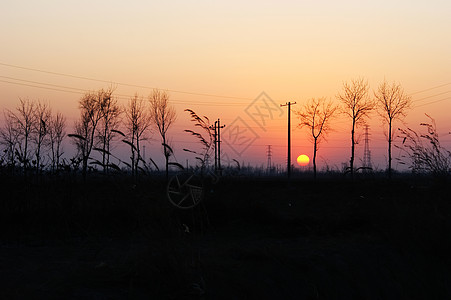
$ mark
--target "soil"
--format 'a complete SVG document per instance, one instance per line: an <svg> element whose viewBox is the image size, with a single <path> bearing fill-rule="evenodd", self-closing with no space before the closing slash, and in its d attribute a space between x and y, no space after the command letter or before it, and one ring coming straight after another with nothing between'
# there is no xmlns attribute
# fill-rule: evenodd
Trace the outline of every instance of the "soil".
<svg viewBox="0 0 451 300"><path fill-rule="evenodd" d="M318 181L294 180L290 183L280 179L233 178L207 187L204 201L194 209L184 211L173 208L165 199L164 191L159 182L121 183L121 192L109 191L117 182L96 182L87 187L86 183L64 184L47 193L49 183L41 183L22 192L8 191L3 201L3 226L0 242L0 271L1 281L0 298L5 299L416 299L451 298L450 223L451 205L448 186L407 179L391 182L375 179L354 182L337 179ZM58 200L50 200L70 189L73 196L65 198L71 204L57 206ZM38 196L30 196L31 191Z"/></svg>

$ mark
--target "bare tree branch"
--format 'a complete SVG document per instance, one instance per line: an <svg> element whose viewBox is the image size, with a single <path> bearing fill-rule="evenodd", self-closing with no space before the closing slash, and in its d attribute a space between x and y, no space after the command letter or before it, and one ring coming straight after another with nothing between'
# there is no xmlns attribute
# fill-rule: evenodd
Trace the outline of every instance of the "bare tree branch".
<svg viewBox="0 0 451 300"><path fill-rule="evenodd" d="M369 83L362 78L353 80L349 83L344 83L342 92L336 96L338 100L340 100L342 104L342 112L352 121L351 130L351 150L350 167L351 177L353 177L354 171L355 149L356 140L355 139L355 133L356 127L364 123L366 119L375 107L375 102L369 98L368 92L369 90Z"/></svg>
<svg viewBox="0 0 451 300"><path fill-rule="evenodd" d="M167 136L167 132L170 127L176 119L176 112L173 106L170 105L169 100L169 96L167 92L156 89L154 89L150 95L149 98L151 114L153 121L154 126L156 126L159 133L162 139L162 145L168 145ZM165 158L166 168L166 180L168 180L168 176L169 158L171 154L167 147L163 146L163 151Z"/></svg>
<svg viewBox="0 0 451 300"><path fill-rule="evenodd" d="M131 155L131 171L133 176L137 176L138 167L141 155L140 152L140 143L147 138L146 134L149 130L152 123L151 116L145 101L136 94L130 99L127 105L124 110L125 114L124 122L127 136L128 136L129 140L122 140L131 146ZM118 133L124 135L122 132Z"/></svg>
<svg viewBox="0 0 451 300"><path fill-rule="evenodd" d="M390 179L392 175L392 145L394 134L393 124L397 120L401 120L407 115L407 111L410 109L412 101L410 97L404 93L404 91L401 85L394 82L390 85L385 81L379 85L377 92L374 93L377 111L384 122L388 127L388 132L387 136L388 142L388 174Z"/></svg>
<svg viewBox="0 0 451 300"><path fill-rule="evenodd" d="M314 148L313 149L313 162L314 178L316 179L317 170L316 165L316 159L319 143L324 139L328 132L332 129L330 125L330 121L334 115L338 107L333 105L332 101L328 101L324 98L313 98L306 103L304 105L300 110L295 112L300 120L299 127L306 127L310 132L310 138L312 139Z"/></svg>

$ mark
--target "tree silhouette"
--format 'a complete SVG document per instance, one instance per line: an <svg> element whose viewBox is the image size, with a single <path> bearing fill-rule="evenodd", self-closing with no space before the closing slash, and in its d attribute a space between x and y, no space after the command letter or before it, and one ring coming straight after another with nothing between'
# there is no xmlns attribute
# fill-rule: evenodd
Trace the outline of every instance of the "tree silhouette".
<svg viewBox="0 0 451 300"><path fill-rule="evenodd" d="M404 93L404 91L400 84L394 82L390 85L385 81L379 85L377 92L374 93L375 96L377 112L388 127L387 140L388 138L388 175L390 179L392 175L392 143L394 134L393 123L397 120L402 120L407 114L408 109L410 108L412 102L410 97Z"/></svg>
<svg viewBox="0 0 451 300"><path fill-rule="evenodd" d="M66 134L65 130L66 124L66 119L59 111L56 115L52 115L49 122L48 127L48 133L49 137L48 141L50 150L51 168L52 172L58 171L60 163L60 159L63 153L62 150L62 143L64 138Z"/></svg>
<svg viewBox="0 0 451 300"><path fill-rule="evenodd" d="M11 131L12 129L16 138L17 146L15 150L15 155L19 161L22 165L24 174L26 176L27 169L29 165L30 159L30 145L35 124L36 120L36 116L34 112L35 108L35 103L27 99L19 99L19 104L16 109L16 113L8 110L7 113L8 117L7 118L11 124Z"/></svg>
<svg viewBox="0 0 451 300"><path fill-rule="evenodd" d="M75 134L68 135L74 139L77 149L82 160L82 172L83 178L86 178L89 157L96 141L95 136L98 125L103 116L104 112L102 106L106 99L111 97L112 93L112 89L103 90L103 89L96 92L90 92L85 94L79 101L80 114L80 118L75 125Z"/></svg>
<svg viewBox="0 0 451 300"><path fill-rule="evenodd" d="M151 115L153 123L156 127L162 139L163 151L165 158L165 164L166 180L168 180L168 174L169 158L172 152L168 144L167 137L167 132L170 127L176 119L176 112L174 108L170 105L169 100L169 96L167 92L156 89L155 88L149 96Z"/></svg>
<svg viewBox="0 0 451 300"><path fill-rule="evenodd" d="M5 152L6 159L7 165L11 166L13 173L16 162L16 154L18 143L19 137L19 133L15 126L14 117L12 112L5 110L4 113L4 126L0 130L0 144L6 147Z"/></svg>
<svg viewBox="0 0 451 300"><path fill-rule="evenodd" d="M337 106L333 105L332 101L328 101L324 98L313 98L306 103L304 105L299 111L295 111L295 114L297 114L300 120L299 126L308 128L310 132L310 136L313 142L313 164L314 178L316 179L317 174L316 161L318 146L320 142L326 135L331 128L330 125L330 121L337 109Z"/></svg>
<svg viewBox="0 0 451 300"><path fill-rule="evenodd" d="M374 101L370 99L368 94L369 88L369 83L362 78L353 80L349 83L343 83L343 91L336 96L342 102L342 110L345 115L350 118L352 122L351 129L351 147L350 170L351 176L353 179L354 170L355 148L356 141L355 140L355 131L357 126L363 123L375 106Z"/></svg>
<svg viewBox="0 0 451 300"><path fill-rule="evenodd" d="M48 137L48 128L50 124L51 116L51 111L49 105L45 103L39 101L35 104L33 112L34 116L34 120L32 128L33 132L32 139L35 145L35 159L34 163L36 164L36 175L40 174L41 161L42 157L42 151L44 146L48 145L47 139Z"/></svg>
<svg viewBox="0 0 451 300"><path fill-rule="evenodd" d="M125 115L124 122L126 130L126 135L130 138L123 141L131 147L131 171L133 176L137 176L137 172L140 159L141 161L140 148L140 142L145 139L145 134L149 129L152 124L152 120L147 105L143 98L139 98L137 94L130 99L125 109Z"/></svg>
<svg viewBox="0 0 451 300"><path fill-rule="evenodd" d="M97 136L100 144L102 156L102 165L104 169L104 172L108 172L110 162L109 161L111 153L111 143L117 131L115 130L119 129L121 109L114 97L110 96L111 97L104 97L101 99L100 108L102 110L101 115L102 116L99 123L99 128Z"/></svg>

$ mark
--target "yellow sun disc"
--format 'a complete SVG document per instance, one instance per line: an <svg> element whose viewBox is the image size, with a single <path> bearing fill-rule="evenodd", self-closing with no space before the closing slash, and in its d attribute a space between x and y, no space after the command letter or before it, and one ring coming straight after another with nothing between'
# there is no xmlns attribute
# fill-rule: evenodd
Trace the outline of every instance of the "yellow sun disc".
<svg viewBox="0 0 451 300"><path fill-rule="evenodd" d="M297 163L301 166L305 166L309 164L310 160L308 156L304 154L297 156Z"/></svg>

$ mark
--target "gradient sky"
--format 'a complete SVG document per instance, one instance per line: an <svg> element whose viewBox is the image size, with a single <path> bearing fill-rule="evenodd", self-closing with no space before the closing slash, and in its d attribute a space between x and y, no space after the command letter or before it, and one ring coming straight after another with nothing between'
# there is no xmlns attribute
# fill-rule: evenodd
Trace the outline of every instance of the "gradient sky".
<svg viewBox="0 0 451 300"><path fill-rule="evenodd" d="M256 165L266 165L266 145L272 145L274 164L286 164L286 108L267 119L263 128L245 112L248 107L264 91L277 105L296 100L295 110L311 97L326 97L334 100L344 81L360 77L366 78L374 90L383 79L399 82L414 101L414 107L405 121L412 129L425 120L424 112L435 118L444 143L450 144L451 72L451 1L171 1L5 1L0 3L1 46L0 51L0 98L2 109L14 109L20 97L49 101L53 109L64 112L70 127L78 116L77 103L84 91L104 88L113 82L120 102L125 103L134 92L147 97L152 87L168 89L173 103L178 113L178 120L171 132L178 160L184 162L187 157L177 148L196 147L195 141L182 131L190 126L188 114L182 111L188 107L213 120L220 118L223 124L235 124L242 121L258 136L250 147L238 155L226 145L223 149L229 157ZM338 166L350 159L350 122L340 116L335 122L334 130L320 149L319 165ZM383 128L375 113L370 120L373 163L381 169L386 166L386 145ZM311 155L312 147L306 131L296 128L296 119L292 114L292 145L293 159L302 152ZM357 150L357 162L362 158L363 139ZM147 149L157 148L155 140ZM161 156L158 150L152 156Z"/></svg>

